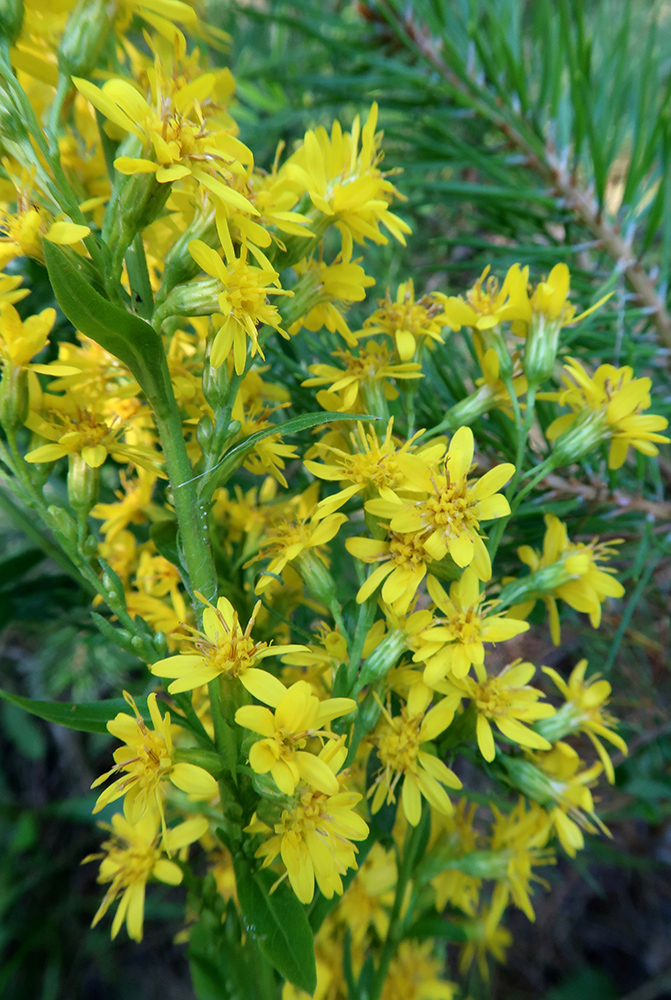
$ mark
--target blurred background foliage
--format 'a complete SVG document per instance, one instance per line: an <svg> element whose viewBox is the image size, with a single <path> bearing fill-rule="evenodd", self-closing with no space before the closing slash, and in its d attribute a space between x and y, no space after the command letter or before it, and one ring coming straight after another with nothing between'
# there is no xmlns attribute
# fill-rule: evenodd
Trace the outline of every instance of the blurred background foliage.
<svg viewBox="0 0 671 1000"><path fill-rule="evenodd" d="M654 412L671 416L669 285L671 246L671 3L618 0L385 0L378 2L210 0L208 18L233 36L226 60L236 79L242 138L269 169L280 141L290 149L307 128L339 118L346 125L376 99L385 136L385 169L400 169L396 183L407 199L398 211L414 228L407 245L370 248L365 265L377 280L376 295L412 275L418 291L463 292L489 264L500 278L514 261L529 264L535 281L561 259L570 266L574 301L585 307L610 291L610 304L565 337L580 336L581 359L629 365L653 379ZM617 762L617 784L603 794L599 810L613 832L613 841L591 839L587 851L550 872L551 894L536 896L537 922L513 913L514 944L507 964L479 987L483 1000L612 1000L652 1000L671 996L671 686L669 672L671 557L671 465L665 452L658 460L640 457L613 475L598 458L580 479L551 477L542 507L579 523L580 537L624 538L619 568L628 593L596 633L567 608L560 648L554 648L542 618L518 652L535 662L567 668L584 655L611 680L630 756ZM87 930L98 900L94 866L79 869L79 860L98 846L89 782L106 767L109 741L45 725L0 702L0 995L19 1000L95 1000L193 998L180 948L166 954L164 925L152 924L158 914L178 932L180 910L158 886L149 896L146 939L140 947L121 941L111 947L106 929ZM107 645L91 624L88 599L18 526L14 510L0 513L0 687L33 697L87 700L107 696L141 677L133 659ZM435 392L418 395L418 426L436 423L461 390L458 381L476 370L464 339L455 334L434 356ZM291 368L280 350L270 358L277 381ZM38 296L45 280L36 267L29 278ZM524 542L538 545L518 516Z"/></svg>

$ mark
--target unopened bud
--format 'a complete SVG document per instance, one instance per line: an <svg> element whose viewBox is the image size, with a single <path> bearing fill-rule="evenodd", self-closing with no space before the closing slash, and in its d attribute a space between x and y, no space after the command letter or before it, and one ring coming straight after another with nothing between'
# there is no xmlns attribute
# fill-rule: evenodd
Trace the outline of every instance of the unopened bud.
<svg viewBox="0 0 671 1000"><path fill-rule="evenodd" d="M87 464L80 453L70 453L69 458L69 467L67 481L68 500L70 504L80 517L87 517L90 511L98 500L99 494L100 468L93 468Z"/></svg>
<svg viewBox="0 0 671 1000"><path fill-rule="evenodd" d="M100 54L108 38L112 25L112 18L114 7L108 0L80 0L69 17L62 36L58 51L59 68L64 76L87 76L96 65Z"/></svg>
<svg viewBox="0 0 671 1000"><path fill-rule="evenodd" d="M529 327L524 355L523 367L530 387L535 388L550 378L553 372L559 341L559 335L562 328L562 318L552 318L543 312L534 312Z"/></svg>
<svg viewBox="0 0 671 1000"><path fill-rule="evenodd" d="M506 755L498 755L507 773L508 779L512 786L528 798L544 806L556 802L557 796L553 788L552 780L531 762L520 758L513 758Z"/></svg>
<svg viewBox="0 0 671 1000"><path fill-rule="evenodd" d="M376 682L384 678L395 665L399 657L408 647L404 633L398 629L392 629L379 643L366 659L354 686L353 692L354 696L365 686Z"/></svg>
<svg viewBox="0 0 671 1000"><path fill-rule="evenodd" d="M16 367L6 362L0 384L0 423L6 431L15 432L25 424L29 408L29 396L27 371L20 367Z"/></svg>
<svg viewBox="0 0 671 1000"><path fill-rule="evenodd" d="M599 410L585 409L569 427L556 439L551 457L552 468L556 468L574 463L596 448L609 437L607 420L605 411Z"/></svg>
<svg viewBox="0 0 671 1000"><path fill-rule="evenodd" d="M336 594L336 586L333 577L322 561L311 550L304 550L296 559L295 564L298 572L307 588L316 599L330 606Z"/></svg>

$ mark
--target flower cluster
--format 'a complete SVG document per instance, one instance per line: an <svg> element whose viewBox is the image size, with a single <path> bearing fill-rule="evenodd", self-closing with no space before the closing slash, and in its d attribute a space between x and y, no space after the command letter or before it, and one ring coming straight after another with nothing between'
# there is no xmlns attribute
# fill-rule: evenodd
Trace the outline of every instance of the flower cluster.
<svg viewBox="0 0 671 1000"><path fill-rule="evenodd" d="M179 885L195 854L202 878L189 878L192 916L216 953L218 934L274 966L284 979L284 1000L310 996L341 1000L352 977L367 976L371 995L388 1000L451 1000L458 987L444 978L440 943L408 940L421 918L445 914L462 945L455 976L503 960L512 940L504 919L511 905L533 918L533 887L545 884L537 869L585 847L585 834L605 833L592 790L602 773L612 783L615 764L605 744L627 753L609 708L611 686L580 661L569 676L530 660L529 619L538 600L549 610L551 640L559 644L561 601L600 626L603 606L624 596L613 565L621 540L601 541L547 513L542 551L529 544L542 535L542 507L530 493L547 472L608 444L611 471L625 464L630 446L647 458L665 441L666 418L651 414L651 380L605 363L591 376L580 360L569 360L561 389L551 383L566 326L575 326L605 300L576 315L567 266L559 264L532 286L528 267L515 263L500 282L487 269L464 294L417 289L411 277L366 304L373 281L362 264L368 244L403 243L410 226L393 208L402 198L384 169L376 104L349 127L313 128L271 164L258 165L236 117L233 76L181 30L217 37L182 0L125 0L83 25L77 7L40 40L58 82L52 107L44 109L42 82L20 67L21 53L35 43L36 22L16 30L7 92L34 108L3 153L0 274L0 458L16 503L28 506L63 550L63 563L92 598L101 634L147 666L135 695L107 705L106 729L117 740L112 767L94 782L106 828L98 879L107 888L94 925L117 903L111 930L141 940L147 881ZM31 314L17 263L25 256L42 263L66 321L50 341L57 314L52 305ZM544 436L535 422L538 397L554 412ZM127 33L134 15L146 25L143 49ZM466 352L474 364L462 377L455 369Z"/></svg>

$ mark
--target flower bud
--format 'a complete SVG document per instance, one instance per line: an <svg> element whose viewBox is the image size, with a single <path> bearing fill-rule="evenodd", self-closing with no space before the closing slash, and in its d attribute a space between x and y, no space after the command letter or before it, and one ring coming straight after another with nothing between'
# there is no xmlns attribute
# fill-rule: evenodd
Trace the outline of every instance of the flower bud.
<svg viewBox="0 0 671 1000"><path fill-rule="evenodd" d="M295 563L298 572L307 588L316 599L329 606L333 600L336 593L336 586L333 577L322 561L311 550L305 550L296 558Z"/></svg>
<svg viewBox="0 0 671 1000"><path fill-rule="evenodd" d="M544 594L553 592L559 587L584 574L589 568L589 561L587 555L575 554L566 554L550 565L537 570L522 578L513 580L505 585L499 595L499 609L505 608L520 604Z"/></svg>
<svg viewBox="0 0 671 1000"><path fill-rule="evenodd" d="M523 368L530 387L536 388L552 376L558 348L559 336L562 326L562 317L552 318L544 312L534 312L528 330L524 355Z"/></svg>
<svg viewBox="0 0 671 1000"><path fill-rule="evenodd" d="M554 790L552 779L545 774L531 762L520 758L513 758L506 755L498 756L507 774L509 782L524 795L543 806L556 802L557 797Z"/></svg>
<svg viewBox="0 0 671 1000"><path fill-rule="evenodd" d="M24 13L24 5L23 0L0 0L0 38L11 46L13 44L20 33L23 21Z"/></svg>
<svg viewBox="0 0 671 1000"><path fill-rule="evenodd" d="M6 363L0 383L0 424L6 431L15 432L24 425L28 415L29 405L28 374L26 370L20 367L15 367L10 363Z"/></svg>
<svg viewBox="0 0 671 1000"><path fill-rule="evenodd" d="M555 711L555 715L537 721L534 725L535 730L546 739L553 743L579 731L584 720L584 716L573 702L569 701Z"/></svg>
<svg viewBox="0 0 671 1000"><path fill-rule="evenodd" d="M80 518L86 518L93 507L98 502L100 472L99 468L93 468L86 463L81 455L77 453L70 453L69 458L69 467L67 479L67 485L68 499L70 504Z"/></svg>
<svg viewBox="0 0 671 1000"><path fill-rule="evenodd" d="M87 76L96 65L99 55L107 40L111 29L114 6L107 0L79 0L67 21L58 50L59 69L64 76Z"/></svg>
<svg viewBox="0 0 671 1000"><path fill-rule="evenodd" d="M571 425L556 439L553 451L550 457L553 469L574 463L596 448L609 437L606 411L585 409Z"/></svg>
<svg viewBox="0 0 671 1000"><path fill-rule="evenodd" d="M384 637L366 659L355 683L353 691L354 697L366 685L372 684L385 677L395 665L399 657L408 646L403 632L398 629L393 629Z"/></svg>
<svg viewBox="0 0 671 1000"><path fill-rule="evenodd" d="M75 522L69 512L63 508L51 504L48 508L48 513L52 522L50 526L56 535L61 534L70 546L76 544L77 538L77 527Z"/></svg>

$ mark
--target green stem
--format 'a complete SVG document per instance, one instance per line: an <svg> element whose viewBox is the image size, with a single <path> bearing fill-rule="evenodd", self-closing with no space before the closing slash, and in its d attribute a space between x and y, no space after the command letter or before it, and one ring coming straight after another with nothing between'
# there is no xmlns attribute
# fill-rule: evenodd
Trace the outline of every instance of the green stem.
<svg viewBox="0 0 671 1000"><path fill-rule="evenodd" d="M151 320L154 308L153 295L142 236L139 232L135 237L125 256L132 296L132 305L136 312L145 319Z"/></svg>
<svg viewBox="0 0 671 1000"><path fill-rule="evenodd" d="M72 85L70 77L61 73L59 75L56 93L53 100L49 114L47 132L53 142L57 144L63 112L72 90Z"/></svg>
<svg viewBox="0 0 671 1000"><path fill-rule="evenodd" d="M423 828L428 811L424 803L420 821L416 827L407 826L402 858L398 868L396 891L387 934L383 947L379 963L369 995L367 1000L379 1000L387 977L390 965L400 940L401 922L401 912L408 884L414 869L417 852L423 836Z"/></svg>

